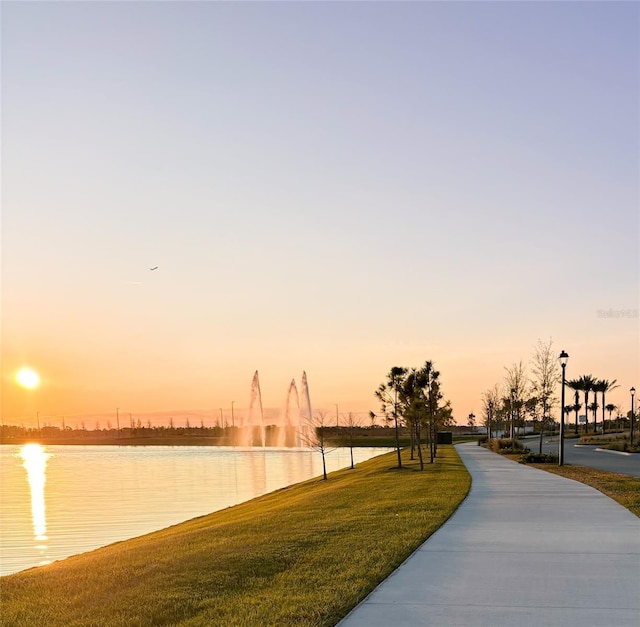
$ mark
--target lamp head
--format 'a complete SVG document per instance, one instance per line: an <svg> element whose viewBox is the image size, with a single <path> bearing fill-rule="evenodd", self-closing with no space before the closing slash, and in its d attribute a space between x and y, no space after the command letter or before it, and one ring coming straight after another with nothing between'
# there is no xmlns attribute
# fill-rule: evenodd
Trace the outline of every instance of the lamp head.
<svg viewBox="0 0 640 627"><path fill-rule="evenodd" d="M569 355L563 350L560 354L559 357L560 363L563 368L566 366L568 359Z"/></svg>

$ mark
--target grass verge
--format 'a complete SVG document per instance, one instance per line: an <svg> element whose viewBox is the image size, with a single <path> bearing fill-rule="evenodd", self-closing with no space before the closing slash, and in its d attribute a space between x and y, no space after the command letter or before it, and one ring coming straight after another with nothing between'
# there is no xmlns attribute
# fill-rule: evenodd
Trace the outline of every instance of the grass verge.
<svg viewBox="0 0 640 627"><path fill-rule="evenodd" d="M405 450L402 470L395 468L395 451L330 475L328 481L311 480L191 521L42 567L3 577L1 624L8 627L47 625L111 627L177 625L182 627L258 625L333 626L450 517L469 491L471 479L452 446L440 446L437 461L421 472Z"/></svg>

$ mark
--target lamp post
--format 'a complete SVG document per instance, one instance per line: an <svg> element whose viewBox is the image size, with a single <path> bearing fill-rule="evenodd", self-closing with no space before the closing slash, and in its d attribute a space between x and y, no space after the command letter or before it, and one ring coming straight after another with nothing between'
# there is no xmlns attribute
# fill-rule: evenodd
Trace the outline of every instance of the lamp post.
<svg viewBox="0 0 640 627"><path fill-rule="evenodd" d="M235 401L231 401L231 406L232 424L232 428L236 427L235 426L234 411L234 405Z"/></svg>
<svg viewBox="0 0 640 627"><path fill-rule="evenodd" d="M492 415L493 405L492 401L489 401L488 404L488 430L487 428L488 434L488 441L490 444L491 436L491 425Z"/></svg>
<svg viewBox="0 0 640 627"><path fill-rule="evenodd" d="M635 420L634 411L634 405L635 387L630 387L631 401L631 410L630 433L630 443L633 447L634 439L634 418Z"/></svg>
<svg viewBox="0 0 640 627"><path fill-rule="evenodd" d="M568 354L564 350L560 353L559 358L562 369L561 399L561 408L559 442L559 466L564 465L564 416L565 394L565 384L566 380L565 373L568 358Z"/></svg>

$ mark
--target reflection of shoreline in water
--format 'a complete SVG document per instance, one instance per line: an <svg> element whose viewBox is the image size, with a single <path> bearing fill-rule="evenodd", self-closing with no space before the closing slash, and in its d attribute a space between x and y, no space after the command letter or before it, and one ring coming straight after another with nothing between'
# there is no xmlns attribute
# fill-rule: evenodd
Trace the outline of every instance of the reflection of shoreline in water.
<svg viewBox="0 0 640 627"><path fill-rule="evenodd" d="M20 451L20 456L23 460L23 465L27 472L27 479L30 486L32 518L35 546L42 558L41 566L50 562L46 555L48 548L47 540L46 507L45 498L46 468L47 462L51 454L46 452L42 445L30 443L22 447Z"/></svg>

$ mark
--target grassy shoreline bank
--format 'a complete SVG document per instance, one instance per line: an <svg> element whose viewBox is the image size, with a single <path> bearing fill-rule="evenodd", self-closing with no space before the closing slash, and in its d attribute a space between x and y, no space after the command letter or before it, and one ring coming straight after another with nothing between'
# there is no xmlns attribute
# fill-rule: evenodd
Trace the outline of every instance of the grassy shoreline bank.
<svg viewBox="0 0 640 627"><path fill-rule="evenodd" d="M347 469L331 473L328 481L313 479L224 510L147 535L67 559L57 563L2 578L2 625L17 627L29 625L121 626L134 625L274 625L329 626L334 624L384 579L453 514L470 489L470 477L452 446L440 446L437 462L420 472L404 450L404 469L395 468L395 453L384 455Z"/></svg>

